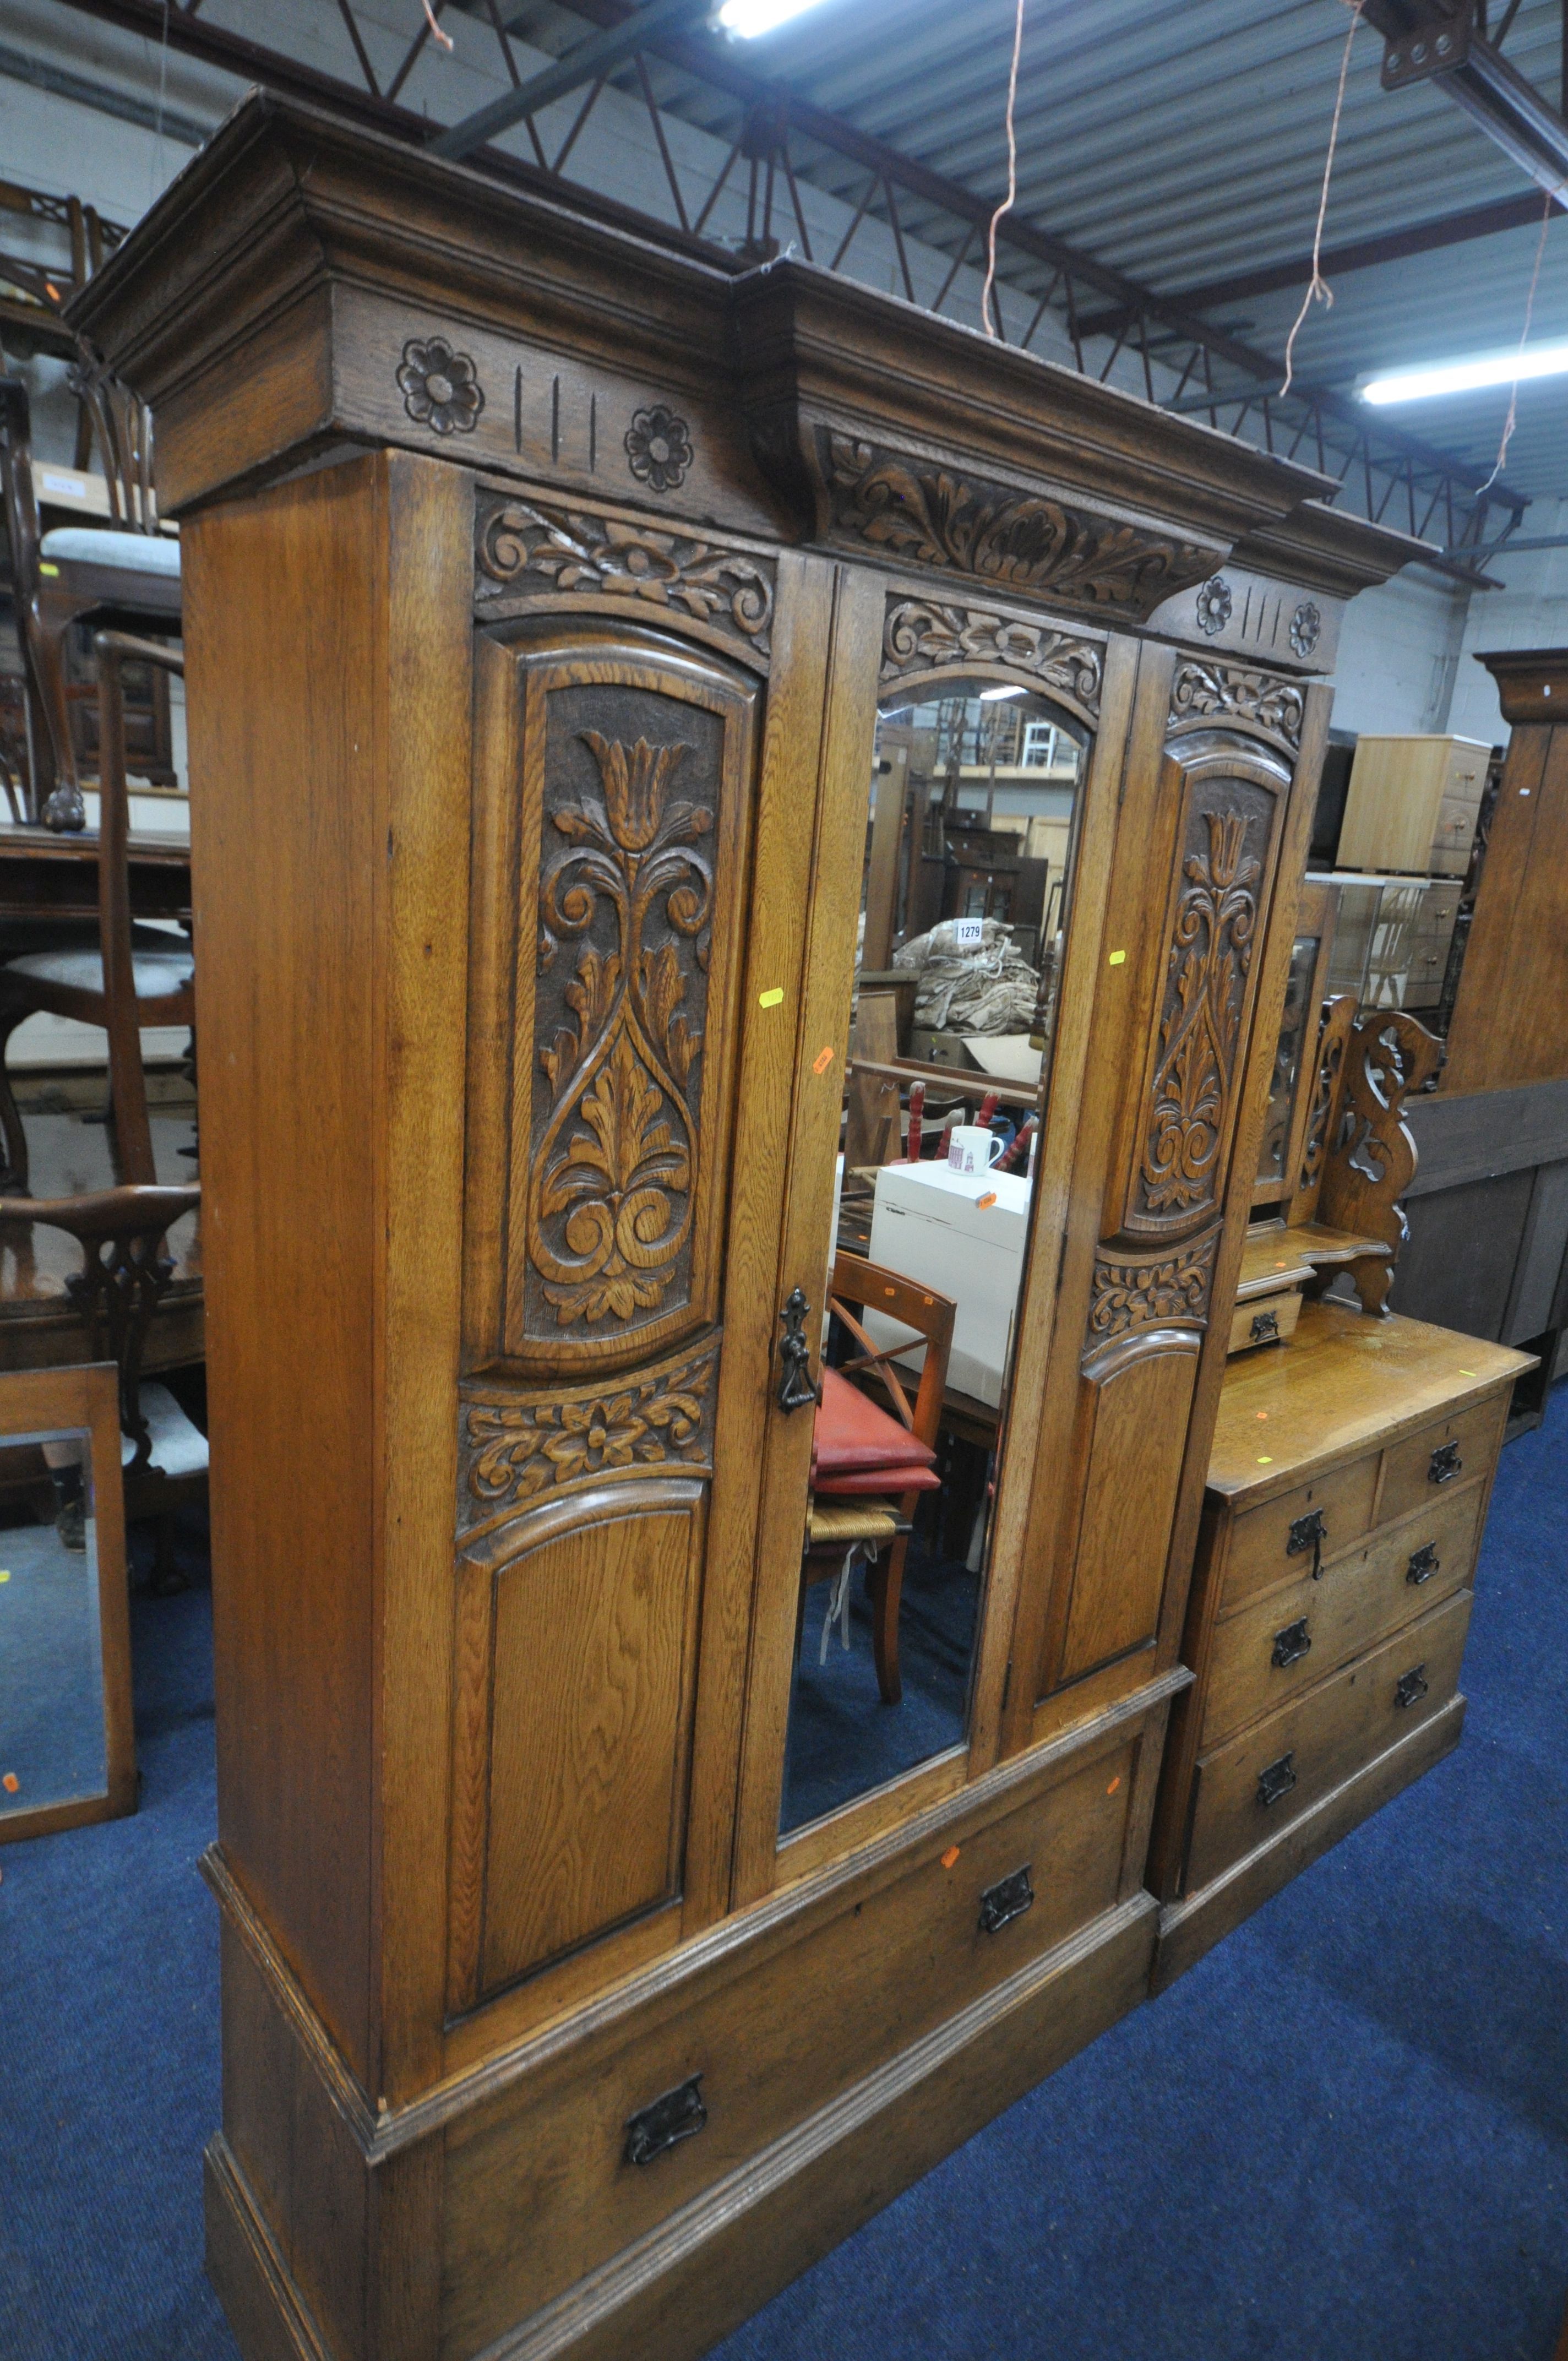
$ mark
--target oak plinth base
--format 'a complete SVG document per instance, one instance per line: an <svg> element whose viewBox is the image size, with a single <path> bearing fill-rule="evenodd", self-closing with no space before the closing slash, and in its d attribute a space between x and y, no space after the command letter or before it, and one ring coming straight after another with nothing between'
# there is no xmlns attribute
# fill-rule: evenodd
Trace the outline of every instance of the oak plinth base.
<svg viewBox="0 0 1568 2361"><path fill-rule="evenodd" d="M951 2151L1137 2004L1147 1989L1158 1909L1151 1895L1136 1894L1058 1945L669 2217L652 2232L486 2348L486 2361L691 2361ZM207 2266L246 2361L348 2361L352 2348L328 2343L293 2277L241 2168L220 2133L205 2151ZM438 2347L409 2344L392 2325L373 2357L437 2356ZM455 2345L441 2349L441 2361L466 2361Z"/></svg>
<svg viewBox="0 0 1568 2361"><path fill-rule="evenodd" d="M1409 1735L1343 1782L1288 1826L1192 1894L1162 1909L1151 1990L1162 1991L1295 1876L1453 1749L1460 1740L1465 1708L1464 1697L1456 1696Z"/></svg>

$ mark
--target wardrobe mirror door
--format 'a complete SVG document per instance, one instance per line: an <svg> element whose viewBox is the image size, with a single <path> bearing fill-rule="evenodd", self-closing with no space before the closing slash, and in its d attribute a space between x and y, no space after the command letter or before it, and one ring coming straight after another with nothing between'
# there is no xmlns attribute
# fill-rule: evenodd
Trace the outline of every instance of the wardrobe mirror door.
<svg viewBox="0 0 1568 2361"><path fill-rule="evenodd" d="M1315 1044L1316 1029L1313 981L1320 961L1321 938L1303 932L1293 942L1281 1023L1270 1082L1270 1091L1254 1200L1277 1200L1288 1192L1291 1178L1289 1160L1301 1074Z"/></svg>
<svg viewBox="0 0 1568 2361"><path fill-rule="evenodd" d="M110 1781L107 1697L91 1433L62 1430L5 1436L0 1447L0 1837L49 1810L107 1797Z"/></svg>
<svg viewBox="0 0 1568 2361"><path fill-rule="evenodd" d="M964 1741L1016 1312L1024 1274L1087 744L1084 727L1034 692L983 680L948 681L881 709L864 851L831 1227L822 1241L823 1286L803 1343L821 1356L780 1823L786 1835Z"/></svg>

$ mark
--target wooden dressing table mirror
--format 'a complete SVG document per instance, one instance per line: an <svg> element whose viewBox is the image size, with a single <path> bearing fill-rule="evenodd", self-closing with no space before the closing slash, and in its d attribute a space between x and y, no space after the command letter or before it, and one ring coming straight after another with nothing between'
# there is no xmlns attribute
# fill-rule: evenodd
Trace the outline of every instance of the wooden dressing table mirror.
<svg viewBox="0 0 1568 2361"><path fill-rule="evenodd" d="M286 104L249 99L93 280L72 316L157 417L160 511L181 520L203 1069L217 1664L225 2119L208 2153L209 2264L247 2356L693 2356L1143 1993L1156 1935L1144 1861L1217 1399L1261 1140L1267 1065L1292 948L1276 887L1303 870L1342 604L1416 545L1319 507L1324 478L807 267L710 268ZM917 1524L947 1681L943 1713L880 1698L861 1634L807 1713L817 1642L796 1633L877 717L1016 690L1079 751L1052 1048L995 1411L964 1540Z"/></svg>

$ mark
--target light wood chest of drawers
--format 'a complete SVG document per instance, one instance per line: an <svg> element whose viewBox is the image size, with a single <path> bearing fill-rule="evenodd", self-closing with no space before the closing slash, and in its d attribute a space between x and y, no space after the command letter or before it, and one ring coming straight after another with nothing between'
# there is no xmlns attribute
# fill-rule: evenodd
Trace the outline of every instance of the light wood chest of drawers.
<svg viewBox="0 0 1568 2361"><path fill-rule="evenodd" d="M1357 741L1336 862L1343 868L1463 878L1466 869L1486 778L1489 750L1484 743L1449 735L1362 735Z"/></svg>
<svg viewBox="0 0 1568 2361"><path fill-rule="evenodd" d="M1176 1710L1157 1811L1154 1872L1165 1906L1155 1982L1163 1986L1298 1871L1456 1742L1464 1712L1459 1684L1474 1571L1514 1379L1531 1365L1527 1356L1403 1318L1375 1319L1343 1303L1305 1304L1292 1340L1280 1350L1244 1356L1229 1366L1222 1396L1184 1650L1196 1684Z"/></svg>

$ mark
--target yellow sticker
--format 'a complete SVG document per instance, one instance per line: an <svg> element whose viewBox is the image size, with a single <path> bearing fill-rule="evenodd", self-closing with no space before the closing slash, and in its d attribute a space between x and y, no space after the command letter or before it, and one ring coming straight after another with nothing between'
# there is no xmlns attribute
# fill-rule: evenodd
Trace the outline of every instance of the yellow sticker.
<svg viewBox="0 0 1568 2361"><path fill-rule="evenodd" d="M46 562L40 562L38 568L40 575L51 578L58 577L60 571L59 566Z"/></svg>
<svg viewBox="0 0 1568 2361"><path fill-rule="evenodd" d="M1257 1464L1261 1466L1267 1466L1273 1464L1272 1455L1259 1455Z"/></svg>
<svg viewBox="0 0 1568 2361"><path fill-rule="evenodd" d="M0 1570L0 1583L8 1583L11 1578L11 1575L9 1570Z"/></svg>
<svg viewBox="0 0 1568 2361"><path fill-rule="evenodd" d="M1113 952L1109 956L1108 964L1114 967L1124 963L1127 956L1124 950L1120 950Z"/></svg>
<svg viewBox="0 0 1568 2361"><path fill-rule="evenodd" d="M784 994L782 987L773 987L761 993L759 996L759 1005L765 1009L776 1006L784 1003Z"/></svg>
<svg viewBox="0 0 1568 2361"><path fill-rule="evenodd" d="M1474 1370L1466 1369L1459 1369L1458 1374L1470 1378L1474 1378L1476 1374ZM6 1578L0 1576L0 1579Z"/></svg>

